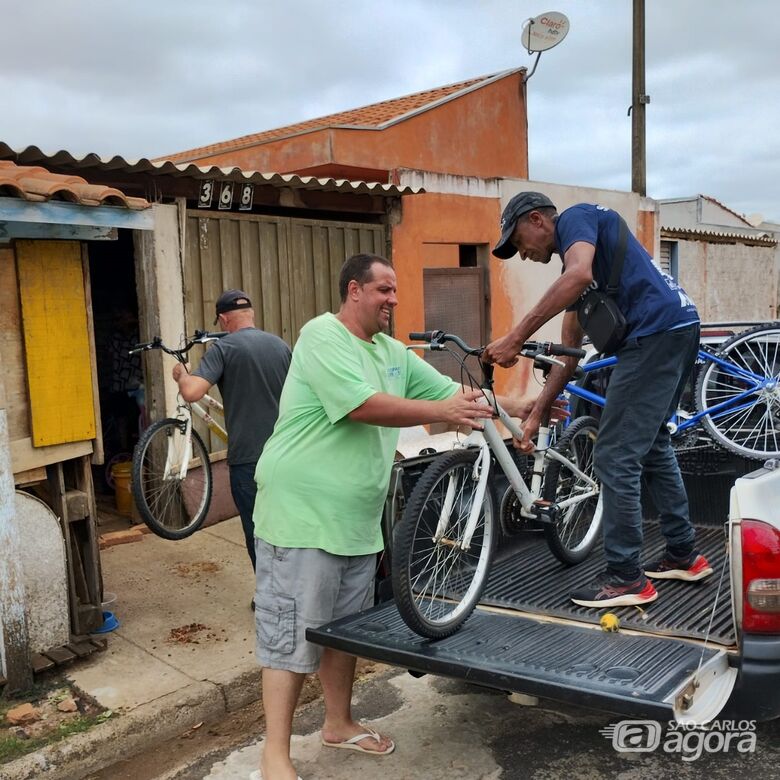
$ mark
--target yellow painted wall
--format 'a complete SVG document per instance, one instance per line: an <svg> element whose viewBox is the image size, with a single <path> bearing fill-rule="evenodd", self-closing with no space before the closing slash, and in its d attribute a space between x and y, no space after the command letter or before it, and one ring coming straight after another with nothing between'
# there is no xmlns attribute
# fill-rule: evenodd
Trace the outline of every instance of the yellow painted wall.
<svg viewBox="0 0 780 780"><path fill-rule="evenodd" d="M96 433L85 293L80 243L65 241L17 241L16 246L17 261L31 416L32 442L35 447L93 439Z"/></svg>

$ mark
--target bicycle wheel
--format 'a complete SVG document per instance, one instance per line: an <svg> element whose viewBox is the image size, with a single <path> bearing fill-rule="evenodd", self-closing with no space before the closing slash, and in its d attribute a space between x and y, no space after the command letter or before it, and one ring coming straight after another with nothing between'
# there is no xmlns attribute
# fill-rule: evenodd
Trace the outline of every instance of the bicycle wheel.
<svg viewBox="0 0 780 780"><path fill-rule="evenodd" d="M718 355L731 364L731 369L711 362L700 372L696 389L696 404L700 412L722 403L733 402L721 411L701 418L704 428L715 443L728 450L744 457L762 460L780 454L780 323L767 323L733 336L722 345ZM770 382L765 387L741 399L736 398L750 388L752 381L739 376L739 368Z"/></svg>
<svg viewBox="0 0 780 780"><path fill-rule="evenodd" d="M597 495L562 508L552 523L545 525L545 533L548 544L555 557L567 565L573 565L581 562L587 557L595 545L601 527L602 505ZM584 473L595 480L593 457L598 428L598 422L593 417L581 417L572 422L553 449L576 465ZM544 499L555 504L574 498L591 489L585 481L564 464L551 459L547 462L542 493Z"/></svg>
<svg viewBox="0 0 780 780"><path fill-rule="evenodd" d="M171 418L156 422L143 433L135 449L133 460L132 491L139 513L152 531L165 539L178 540L189 536L201 527L209 509L212 487L212 477L207 450L196 430L191 431L192 449L189 468L182 479L180 475L180 466L186 450L185 423L181 420ZM166 461L170 464L166 474Z"/></svg>
<svg viewBox="0 0 780 780"><path fill-rule="evenodd" d="M479 509L477 526L467 550L462 547L464 531L475 499L479 474L475 464L480 450L454 450L435 459L421 476L412 493L401 521L395 529L392 562L393 591L400 613L407 625L418 634L433 639L440 639L455 633L475 608L485 586L498 535L495 500L489 483ZM446 503L450 509L445 532L437 537L437 529Z"/></svg>

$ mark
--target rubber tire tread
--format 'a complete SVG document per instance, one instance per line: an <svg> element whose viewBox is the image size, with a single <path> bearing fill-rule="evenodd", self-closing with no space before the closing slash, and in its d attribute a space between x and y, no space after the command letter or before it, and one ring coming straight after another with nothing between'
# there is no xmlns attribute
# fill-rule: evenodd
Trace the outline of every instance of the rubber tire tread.
<svg viewBox="0 0 780 780"><path fill-rule="evenodd" d="M586 559L589 555L599 538L599 534L595 532L589 546L583 548L575 553L568 549L563 543L554 524L545 524L544 530L547 543L554 556L561 562L569 566L577 565ZM570 440L583 428L592 427L598 432L598 422L594 417L584 416L573 420L554 447L560 454L564 454ZM558 461L549 460L545 470L542 496L544 500L554 502L562 465Z"/></svg>
<svg viewBox="0 0 780 780"><path fill-rule="evenodd" d="M181 421L175 418L167 418L154 423L144 431L138 441L134 450L132 465L132 491L137 509L147 526L157 535L165 539L175 541L187 538L199 530L206 518L210 506L213 482L208 452L200 436L193 428L192 433L193 458L200 457L202 467L206 482L206 498L199 514L184 528L178 531L174 531L161 524L151 512L141 488L141 473L143 456L151 439L160 431L172 426L181 427Z"/></svg>
<svg viewBox="0 0 780 780"><path fill-rule="evenodd" d="M723 449L749 459L759 460L763 461L771 457L771 454L750 453L726 437L716 429L708 415L700 419L702 427L714 444ZM728 358L727 352L730 347L750 336L767 331L774 331L780 334L780 321L766 322L736 334L721 344L718 350L718 354ZM701 370L696 383L695 394L695 402L697 414L707 407L704 401L705 377L709 376L712 370L717 369L717 364L713 363L711 365Z"/></svg>
<svg viewBox="0 0 780 780"><path fill-rule="evenodd" d="M444 624L432 624L420 615L415 605L410 582L408 562L414 542L417 520L433 487L451 467L458 464L473 463L479 454L479 449L472 448L451 451L436 457L425 470L417 482L405 507L402 519L395 528L393 533L392 572L393 594L400 614L407 626L419 635L432 639L442 639L455 634L471 614L478 603L486 584L497 544L499 525L495 497L489 480L486 487L485 500L490 502L490 518L485 521L493 524L483 579L472 596L472 604L456 619Z"/></svg>

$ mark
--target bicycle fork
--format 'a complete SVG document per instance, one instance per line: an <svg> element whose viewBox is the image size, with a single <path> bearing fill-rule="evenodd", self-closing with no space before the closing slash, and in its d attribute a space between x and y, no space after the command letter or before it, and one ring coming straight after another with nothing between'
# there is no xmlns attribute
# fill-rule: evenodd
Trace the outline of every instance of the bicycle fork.
<svg viewBox="0 0 780 780"><path fill-rule="evenodd" d="M487 486L490 470L490 450L487 442L483 440L472 470L472 479L477 481L477 487L473 495L472 503L462 538L460 542L444 539L449 526L450 516L456 499L456 495L459 491L458 482L452 475L449 479L445 496L433 540L434 544L443 544L451 546L456 546L465 551L469 550L471 540L476 529Z"/></svg>
<svg viewBox="0 0 780 780"><path fill-rule="evenodd" d="M191 435L192 425L192 418L187 409L184 432L180 435L184 438L184 446L180 456L178 455L179 447L176 443L169 441L166 455L166 461L163 476L163 480L168 480L172 478L171 472L178 470L178 473L174 473L173 478L182 482L186 476L192 455L192 439ZM182 410L180 406L179 410L180 414Z"/></svg>

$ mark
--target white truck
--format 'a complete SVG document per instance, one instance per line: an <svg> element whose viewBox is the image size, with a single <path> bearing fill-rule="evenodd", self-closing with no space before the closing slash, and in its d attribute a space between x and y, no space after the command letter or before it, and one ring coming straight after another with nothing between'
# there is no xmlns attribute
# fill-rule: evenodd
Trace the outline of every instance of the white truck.
<svg viewBox="0 0 780 780"><path fill-rule="evenodd" d="M503 540L479 607L456 634L435 642L416 635L405 624L383 582L378 592L389 598L371 609L308 632L312 641L360 656L407 668L413 673L446 675L497 689L556 700L635 717L702 724L718 716L763 721L780 717L780 461L774 460L726 483L734 485L717 500L716 476L722 484L725 475L698 474L687 477L689 493L698 492L702 499L692 499L692 517L697 526L698 544L716 569L713 576L699 583L657 582L660 598L643 609L628 607L615 610L620 619L620 630L608 633L599 628L599 612L571 604L567 592L604 566L600 553L575 567L567 568L553 558L539 534L532 530ZM652 558L664 545L655 522L646 523L645 555ZM431 456L425 456L396 465L395 478L411 480Z"/></svg>

